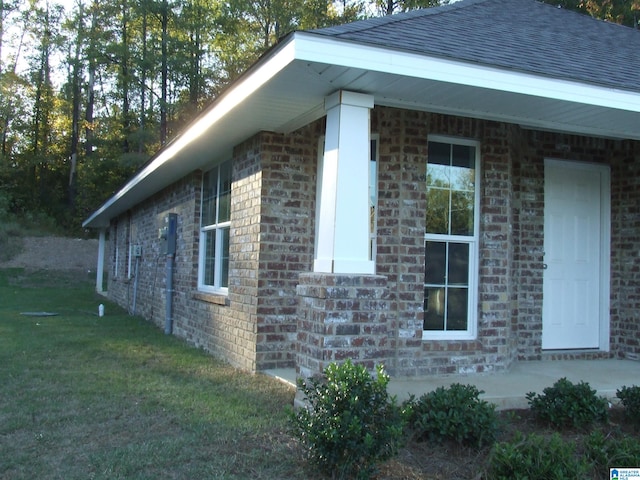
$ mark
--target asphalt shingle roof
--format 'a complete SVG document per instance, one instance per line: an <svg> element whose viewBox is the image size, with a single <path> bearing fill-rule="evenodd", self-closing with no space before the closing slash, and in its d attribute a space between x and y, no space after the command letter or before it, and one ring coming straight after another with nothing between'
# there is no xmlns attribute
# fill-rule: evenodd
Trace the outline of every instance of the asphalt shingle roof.
<svg viewBox="0 0 640 480"><path fill-rule="evenodd" d="M561 79L571 80L640 92L640 30L598 20L592 17L532 0L464 0L450 5L419 10L312 31L314 33L365 44L412 52Z"/></svg>

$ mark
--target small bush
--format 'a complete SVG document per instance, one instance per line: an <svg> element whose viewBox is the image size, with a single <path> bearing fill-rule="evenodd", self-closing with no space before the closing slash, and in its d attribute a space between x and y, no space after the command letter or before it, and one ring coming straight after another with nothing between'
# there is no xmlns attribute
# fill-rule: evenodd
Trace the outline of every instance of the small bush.
<svg viewBox="0 0 640 480"><path fill-rule="evenodd" d="M484 478L495 480L530 479L563 480L574 478L588 478L589 466L585 460L576 456L575 452L576 448L574 443L564 441L559 434L555 433L550 437L534 434L524 437L518 433L513 441L495 444L490 455L487 469Z"/></svg>
<svg viewBox="0 0 640 480"><path fill-rule="evenodd" d="M559 427L566 427L585 428L596 422L603 422L608 420L608 402L603 398L597 396L595 391L585 382L574 384L565 378L561 378L552 387L548 387L543 390L543 394L537 395L533 392L529 392L526 396L532 411L537 418Z"/></svg>
<svg viewBox="0 0 640 480"><path fill-rule="evenodd" d="M396 454L403 431L402 419L394 398L390 398L387 392L389 377L381 366L377 366L377 377L372 377L365 367L353 364L348 360L342 364L331 363L325 370L325 379L310 379L306 382L300 380L298 386L304 394L309 406L292 415L294 432L306 447L310 460L334 478L346 478L354 476L363 479L369 478L375 471L378 463Z"/></svg>
<svg viewBox="0 0 640 480"><path fill-rule="evenodd" d="M425 440L441 442L447 440L452 440L460 444L466 444L480 446L493 442L498 431L498 419L494 405L479 399L479 394L484 393L471 385L463 385L455 383L448 388L440 387L433 391L422 395L416 402L412 397L405 405L409 427L419 440Z"/></svg>
<svg viewBox="0 0 640 480"><path fill-rule="evenodd" d="M640 424L640 386L634 386L630 387L624 386L616 392L616 396L620 399L624 407L625 415L629 420L637 424Z"/></svg>
<svg viewBox="0 0 640 480"><path fill-rule="evenodd" d="M608 478L609 468L614 467L636 466L640 464L640 440L635 438L623 436L618 437L610 435L605 437L603 433L599 431L595 431L590 434L585 441L585 453L592 463L599 478Z"/></svg>

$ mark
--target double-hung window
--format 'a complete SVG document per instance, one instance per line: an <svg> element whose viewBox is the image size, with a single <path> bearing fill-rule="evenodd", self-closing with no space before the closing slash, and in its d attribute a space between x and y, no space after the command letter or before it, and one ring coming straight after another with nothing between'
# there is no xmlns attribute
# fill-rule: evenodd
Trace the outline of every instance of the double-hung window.
<svg viewBox="0 0 640 480"><path fill-rule="evenodd" d="M426 171L427 206L426 213L424 301L424 326L423 339L471 339L476 335L478 234L479 216L478 212L479 196L479 146L477 142L443 137L429 137Z"/></svg>
<svg viewBox="0 0 640 480"><path fill-rule="evenodd" d="M213 168L203 175L200 236L199 268L198 285L199 290L222 293L226 293L228 288L229 266L230 209L231 205L231 162L227 161Z"/></svg>

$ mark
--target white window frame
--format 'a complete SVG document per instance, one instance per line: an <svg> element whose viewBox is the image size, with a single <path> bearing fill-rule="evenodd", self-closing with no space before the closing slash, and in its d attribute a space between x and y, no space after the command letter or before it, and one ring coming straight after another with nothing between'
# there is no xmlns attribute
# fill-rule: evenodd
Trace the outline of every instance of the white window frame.
<svg viewBox="0 0 640 480"><path fill-rule="evenodd" d="M130 215L128 219L127 238L127 279L131 279L133 276L133 263L132 259L133 255L132 230L132 220Z"/></svg>
<svg viewBox="0 0 640 480"><path fill-rule="evenodd" d="M481 172L480 145L479 141L449 136L429 135L427 141L432 142L446 143L452 145L470 146L475 148L475 176L473 236L469 236L442 234L430 234L425 232L424 241L436 241L448 243L465 243L469 245L469 257L467 323L467 329L458 331L446 331L422 330L422 340L472 340L477 337L478 309L479 247L480 207L480 186ZM425 161L425 170L427 166Z"/></svg>
<svg viewBox="0 0 640 480"><path fill-rule="evenodd" d="M114 233L113 238L114 236L113 267L113 274L114 278L118 278L119 270L119 263L120 259L119 244L118 227L118 223L116 219L113 229Z"/></svg>
<svg viewBox="0 0 640 480"><path fill-rule="evenodd" d="M373 199L373 219L370 219L371 230L370 233L370 238L369 259L375 263L377 251L377 225L379 206L378 177L379 179L379 158L380 138L379 134L370 134L370 143L375 143L375 153L370 150L369 175L369 195L370 203Z"/></svg>
<svg viewBox="0 0 640 480"><path fill-rule="evenodd" d="M204 195L204 181L206 174L216 169L220 170L225 163L229 163L231 173L231 161L229 160L217 165L203 174L201 185L201 209L200 220L198 276L198 290L205 292L223 295L228 295L228 287L222 287L223 257L224 248L216 248L214 254L215 258L214 285L205 284L205 269L207 245L207 233L215 230L215 238L216 246L223 245L223 238L224 230L229 229L230 231L231 220L202 226L203 207ZM217 195L220 196L220 190L221 178L218 173ZM220 202L216 202L216 221L218 218ZM226 271L229 272L228 266ZM226 279L228 284L229 278Z"/></svg>

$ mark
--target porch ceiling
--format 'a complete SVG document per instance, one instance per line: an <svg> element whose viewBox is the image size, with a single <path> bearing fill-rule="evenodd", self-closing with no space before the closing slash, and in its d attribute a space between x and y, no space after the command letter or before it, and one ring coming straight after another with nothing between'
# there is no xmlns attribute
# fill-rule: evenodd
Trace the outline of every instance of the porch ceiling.
<svg viewBox="0 0 640 480"><path fill-rule="evenodd" d="M137 174L83 223L84 227L106 227L111 219L192 171L229 157L234 146L260 131L290 132L324 115L324 98L341 89L374 95L376 105L397 107L514 123L524 127L611 138L640 140L640 86L637 91L618 90L607 87L544 77L482 65L421 56L408 52L396 51L318 36L311 33L296 33L286 39L258 62L179 136L161 151Z"/></svg>

